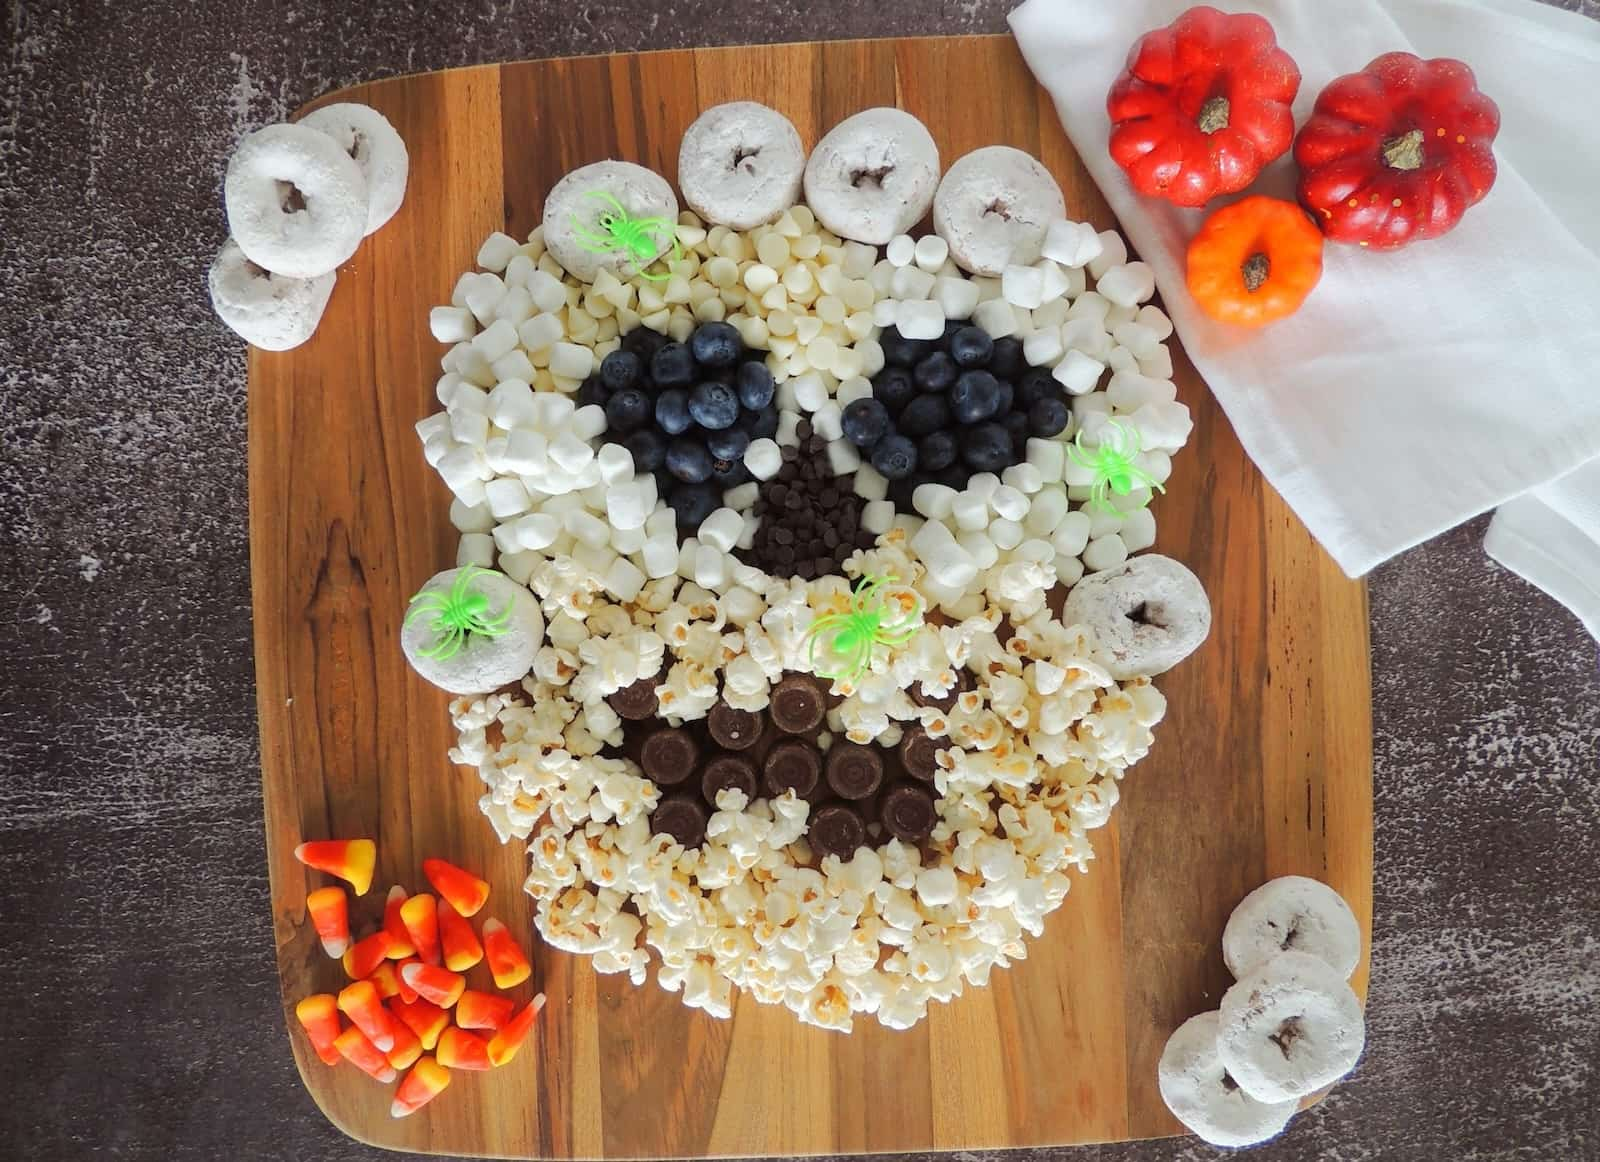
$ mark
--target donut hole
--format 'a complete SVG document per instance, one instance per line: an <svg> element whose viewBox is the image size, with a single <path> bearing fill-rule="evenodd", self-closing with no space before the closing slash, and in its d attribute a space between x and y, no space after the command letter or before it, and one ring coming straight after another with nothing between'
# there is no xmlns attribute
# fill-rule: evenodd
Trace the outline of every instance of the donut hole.
<svg viewBox="0 0 1600 1162"><path fill-rule="evenodd" d="M1280 1023L1276 1031L1267 1037L1276 1045L1286 1060L1290 1058L1293 1045L1305 1034L1302 1018L1294 1015Z"/></svg>
<svg viewBox="0 0 1600 1162"><path fill-rule="evenodd" d="M304 194L293 182L278 180L275 183L278 203L283 213L290 215L302 212L306 209L307 204Z"/></svg>
<svg viewBox="0 0 1600 1162"><path fill-rule="evenodd" d="M1168 625L1164 606L1146 599L1139 601L1128 610L1125 615L1128 621L1137 626L1156 628L1164 628Z"/></svg>
<svg viewBox="0 0 1600 1162"><path fill-rule="evenodd" d="M1224 1070L1220 1079L1220 1083L1224 1091L1228 1093L1237 1092L1240 1088L1237 1082L1230 1073Z"/></svg>
<svg viewBox="0 0 1600 1162"><path fill-rule="evenodd" d="M889 176L896 168L892 165L883 165L874 168L861 167L852 169L850 176L850 183L853 188L859 189L866 187L880 190Z"/></svg>
<svg viewBox="0 0 1600 1162"><path fill-rule="evenodd" d="M742 170L748 174L754 174L754 167L746 164L760 156L761 146L752 146L742 145L736 147L732 157L731 168L735 170Z"/></svg>
<svg viewBox="0 0 1600 1162"><path fill-rule="evenodd" d="M982 217L997 217L1004 221L1010 221L1012 217L1010 204L1001 198L995 198L985 207L982 213Z"/></svg>

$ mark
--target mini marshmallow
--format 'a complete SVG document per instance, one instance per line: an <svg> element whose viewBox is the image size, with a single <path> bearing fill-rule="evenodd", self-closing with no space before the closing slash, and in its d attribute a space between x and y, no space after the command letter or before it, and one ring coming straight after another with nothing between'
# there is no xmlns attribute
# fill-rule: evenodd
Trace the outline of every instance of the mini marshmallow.
<svg viewBox="0 0 1600 1162"><path fill-rule="evenodd" d="M893 297L902 302L927 299L933 291L937 281L935 275L916 266L906 266L897 270L891 282L890 292Z"/></svg>
<svg viewBox="0 0 1600 1162"><path fill-rule="evenodd" d="M934 581L951 588L963 588L976 578L978 567L972 557L957 541L944 522L928 520L911 539L911 548L919 555Z"/></svg>
<svg viewBox="0 0 1600 1162"><path fill-rule="evenodd" d="M567 404L570 416L569 432L574 438L586 442L602 434L607 429L604 409L594 403L572 411L570 398L552 393L539 393Z"/></svg>
<svg viewBox="0 0 1600 1162"><path fill-rule="evenodd" d="M1059 329L1052 328L1045 330L1036 331L1023 341L1024 358L1030 366L1044 366L1053 364L1062 357L1064 351Z"/></svg>
<svg viewBox="0 0 1600 1162"><path fill-rule="evenodd" d="M603 483L609 485L633 479L634 465L631 453L622 444L606 443L595 456Z"/></svg>
<svg viewBox="0 0 1600 1162"><path fill-rule="evenodd" d="M1090 276L1098 280L1106 271L1127 261L1128 255L1125 239L1114 229L1098 232L1097 239L1100 244L1100 252L1086 263Z"/></svg>
<svg viewBox="0 0 1600 1162"><path fill-rule="evenodd" d="M906 234L899 234L889 240L884 252L886 260L896 268L905 268L914 262L916 242L912 237Z"/></svg>
<svg viewBox="0 0 1600 1162"><path fill-rule="evenodd" d="M467 309L448 306L432 307L429 316L430 330L434 338L441 343L453 343L472 339L477 330L476 319Z"/></svg>
<svg viewBox="0 0 1600 1162"><path fill-rule="evenodd" d="M606 591L618 600L624 602L633 601L642 589L646 579L646 574L624 556L618 556L610 565L603 576L602 583Z"/></svg>
<svg viewBox="0 0 1600 1162"><path fill-rule="evenodd" d="M1141 447L1148 450L1177 451L1186 442L1193 428L1193 422L1187 405L1174 401L1157 401L1140 406L1128 418L1139 430L1141 437Z"/></svg>
<svg viewBox="0 0 1600 1162"><path fill-rule="evenodd" d="M775 435L775 441L780 447L789 446L798 446L799 442L797 428L801 417L799 412L785 409L780 411L778 429ZM780 385L780 390L784 385Z"/></svg>
<svg viewBox="0 0 1600 1162"><path fill-rule="evenodd" d="M698 544L694 555L693 576L695 583L708 590L716 590L727 584L727 558L724 552L709 544Z"/></svg>
<svg viewBox="0 0 1600 1162"><path fill-rule="evenodd" d="M499 277L491 273L479 273L469 285L464 296L466 306L476 316L480 323L487 325L493 321L495 311L506 292L506 287Z"/></svg>
<svg viewBox="0 0 1600 1162"><path fill-rule="evenodd" d="M527 491L520 480L514 477L496 479L487 483L485 489L486 498L491 514L502 521L510 517L519 515L527 511L530 506L530 499Z"/></svg>
<svg viewBox="0 0 1600 1162"><path fill-rule="evenodd" d="M532 513L518 519L514 525L518 543L523 550L534 551L542 550L553 544L562 531L562 524L555 516L545 513Z"/></svg>
<svg viewBox="0 0 1600 1162"><path fill-rule="evenodd" d="M942 336L945 319L943 312L936 302L920 301L906 301L899 304L897 315L897 325L903 337L910 339L936 339Z"/></svg>
<svg viewBox="0 0 1600 1162"><path fill-rule="evenodd" d="M985 498L979 495L969 488L955 495L951 502L951 516L958 528L968 531L980 530L987 525L989 517L988 506Z"/></svg>
<svg viewBox="0 0 1600 1162"><path fill-rule="evenodd" d="M1001 276L1002 294L1005 300L1013 306L1029 310L1042 305L1044 293L1044 273L1035 267L1011 265L1005 268Z"/></svg>
<svg viewBox="0 0 1600 1162"><path fill-rule="evenodd" d="M1071 268L1082 267L1099 257L1103 248L1101 240L1091 225L1060 219L1051 223L1047 228L1041 252L1044 257Z"/></svg>
<svg viewBox="0 0 1600 1162"><path fill-rule="evenodd" d="M821 375L815 372L809 372L791 381L797 406L808 412L814 413L830 401L827 385Z"/></svg>
<svg viewBox="0 0 1600 1162"><path fill-rule="evenodd" d="M674 575L679 570L679 547L675 533L653 534L647 538L641 551L646 574L653 580Z"/></svg>
<svg viewBox="0 0 1600 1162"><path fill-rule="evenodd" d="M1010 303L1001 297L980 301L971 314L972 321L996 339L1014 335L1017 329L1017 317Z"/></svg>
<svg viewBox="0 0 1600 1162"><path fill-rule="evenodd" d="M462 535L458 544L457 568L474 565L487 569L493 565L495 556L495 544L491 535L479 533L470 533Z"/></svg>
<svg viewBox="0 0 1600 1162"><path fill-rule="evenodd" d="M549 444L549 457L552 463L569 473L576 474L589 464L593 457L593 450L587 441L577 436L570 430L559 435Z"/></svg>
<svg viewBox="0 0 1600 1162"><path fill-rule="evenodd" d="M849 441L842 438L835 438L828 443L826 452L830 468L835 475L843 475L857 471L862 463L859 449Z"/></svg>
<svg viewBox="0 0 1600 1162"><path fill-rule="evenodd" d="M1002 483L1027 496L1031 496L1043 486L1044 480L1038 468L1028 462L1024 461L1004 469L1001 474Z"/></svg>
<svg viewBox="0 0 1600 1162"><path fill-rule="evenodd" d="M864 464L857 470L854 481L854 490L856 495L867 501L883 500L887 497L888 481L869 464Z"/></svg>
<svg viewBox="0 0 1600 1162"><path fill-rule="evenodd" d="M1174 366L1170 350L1166 345L1160 345L1150 357L1138 359L1139 372L1147 376L1157 379L1169 379L1173 378Z"/></svg>
<svg viewBox="0 0 1600 1162"><path fill-rule="evenodd" d="M611 488L607 491L605 509L610 524L620 529L631 529L643 527L653 505L643 481L649 479L653 485L653 478L647 476Z"/></svg>
<svg viewBox="0 0 1600 1162"><path fill-rule="evenodd" d="M758 498L760 490L758 482L749 481L724 492L724 505L728 508L741 512L750 508Z"/></svg>
<svg viewBox="0 0 1600 1162"><path fill-rule="evenodd" d="M495 522L486 502L475 505L465 505L458 499L453 499L449 511L451 523L460 532L488 532L494 527Z"/></svg>
<svg viewBox="0 0 1600 1162"><path fill-rule="evenodd" d="M1107 384L1106 397L1118 412L1132 412L1148 403L1169 402L1176 399L1176 386L1170 381L1150 379L1136 372L1120 371L1113 375Z"/></svg>
<svg viewBox="0 0 1600 1162"><path fill-rule="evenodd" d="M1149 548L1155 544L1156 536L1156 523L1155 518L1149 507L1140 507L1126 513L1119 534L1127 550L1131 554Z"/></svg>
<svg viewBox="0 0 1600 1162"><path fill-rule="evenodd" d="M759 482L772 478L782 467L781 447L772 439L763 437L752 441L746 450L744 457L744 465Z"/></svg>
<svg viewBox="0 0 1600 1162"><path fill-rule="evenodd" d="M912 503L915 510L931 520L942 520L951 516L954 502L958 494L954 488L940 483L931 482L919 485L913 490Z"/></svg>
<svg viewBox="0 0 1600 1162"><path fill-rule="evenodd" d="M991 538L983 532L967 531L959 535L956 542L971 556L979 570L989 569L998 562L999 554L998 548Z"/></svg>
<svg viewBox="0 0 1600 1162"><path fill-rule="evenodd" d="M499 383L489 394L487 401L488 414L496 426L509 431L514 429L533 427L538 411L532 388L526 380L508 378Z"/></svg>
<svg viewBox="0 0 1600 1162"><path fill-rule="evenodd" d="M507 471L522 475L532 475L542 472L548 464L548 441L541 432L518 428L507 433L505 450L501 455Z"/></svg>
<svg viewBox="0 0 1600 1162"><path fill-rule="evenodd" d="M489 236L480 247L477 253L476 262L479 267L497 273L504 272L513 257L519 253L520 245L517 240L502 232L496 231Z"/></svg>
<svg viewBox="0 0 1600 1162"><path fill-rule="evenodd" d="M895 518L896 512L893 502L883 499L869 501L863 505L860 520L860 526L875 535L881 535L889 529Z"/></svg>
<svg viewBox="0 0 1600 1162"><path fill-rule="evenodd" d="M1026 442L1025 462L1033 466L1038 472L1042 481L1047 484L1061 480L1066 459L1064 443L1060 440L1031 437Z"/></svg>
<svg viewBox="0 0 1600 1162"><path fill-rule="evenodd" d="M988 472L980 472L970 477L967 483L966 490L987 503L1000 485L1000 480L995 474Z"/></svg>
<svg viewBox="0 0 1600 1162"><path fill-rule="evenodd" d="M1092 525L1092 521L1088 514L1080 510L1065 513L1056 521L1051 537L1051 543L1060 555L1076 557L1082 554L1089 540Z"/></svg>
<svg viewBox="0 0 1600 1162"><path fill-rule="evenodd" d="M957 277L939 277L935 283L933 295L947 319L970 319L979 304L979 288L973 280Z"/></svg>
<svg viewBox="0 0 1600 1162"><path fill-rule="evenodd" d="M873 386L868 378L858 375L843 380L839 385L834 394L835 400L841 408L859 399L869 398L873 397Z"/></svg>
<svg viewBox="0 0 1600 1162"><path fill-rule="evenodd" d="M575 343L559 342L552 345L549 367L552 374L580 381L594 371L594 354L590 348Z"/></svg>
<svg viewBox="0 0 1600 1162"><path fill-rule="evenodd" d="M1126 546L1118 534L1110 533L1091 539L1081 554L1086 571L1099 572L1118 567L1127 561L1128 555Z"/></svg>
<svg viewBox="0 0 1600 1162"><path fill-rule="evenodd" d="M489 421L483 413L475 411L453 411L450 415L451 435L460 443L476 448L483 448L487 444Z"/></svg>
<svg viewBox="0 0 1600 1162"><path fill-rule="evenodd" d="M1096 290L1113 304L1131 309L1149 299L1155 292L1155 282L1153 270L1147 263L1136 261L1121 265L1113 266L1097 277Z"/></svg>
<svg viewBox="0 0 1600 1162"><path fill-rule="evenodd" d="M1030 510L1030 502L1022 492L1003 483L989 498L988 504L998 516L1015 521L1021 521Z"/></svg>
<svg viewBox="0 0 1600 1162"><path fill-rule="evenodd" d="M709 546L719 552L728 553L733 549L743 527L743 519L738 511L725 507L716 510L706 517L697 530L697 538L702 546Z"/></svg>
<svg viewBox="0 0 1600 1162"><path fill-rule="evenodd" d="M1065 490L1048 484L1032 497L1029 510L1021 522L1030 535L1039 536L1046 535L1055 529L1067 511L1068 502Z"/></svg>
<svg viewBox="0 0 1600 1162"><path fill-rule="evenodd" d="M1018 546L1024 538L1022 525L1014 521L1003 518L997 518L989 523L988 535L998 549L1008 552Z"/></svg>
<svg viewBox="0 0 1600 1162"><path fill-rule="evenodd" d="M833 400L829 399L814 411L811 420L814 434L825 440L832 441L842 439L842 412L840 406Z"/></svg>
<svg viewBox="0 0 1600 1162"><path fill-rule="evenodd" d="M1067 351L1053 369L1052 376L1070 395L1082 395L1094 390L1106 368L1105 364L1076 349Z"/></svg>
<svg viewBox="0 0 1600 1162"><path fill-rule="evenodd" d="M937 234L927 234L915 242L914 259L917 266L924 271L931 273L939 271L949 257L949 248L947 242Z"/></svg>
<svg viewBox="0 0 1600 1162"><path fill-rule="evenodd" d="M606 546L609 542L611 530L607 523L585 509L578 509L567 512L562 526L581 543L598 549Z"/></svg>
<svg viewBox="0 0 1600 1162"><path fill-rule="evenodd" d="M542 314L533 317L523 322L517 329L519 338L524 348L530 351L537 352L549 348L563 338L565 331L558 316L553 314Z"/></svg>

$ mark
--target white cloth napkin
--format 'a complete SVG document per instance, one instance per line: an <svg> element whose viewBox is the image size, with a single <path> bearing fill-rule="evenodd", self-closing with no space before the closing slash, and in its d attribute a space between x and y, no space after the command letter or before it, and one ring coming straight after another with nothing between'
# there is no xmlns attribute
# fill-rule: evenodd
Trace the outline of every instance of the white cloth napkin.
<svg viewBox="0 0 1600 1162"><path fill-rule="evenodd" d="M1502 113L1496 185L1451 234L1391 253L1329 244L1322 281L1299 313L1260 331L1242 331L1214 323L1194 306L1184 286L1184 248L1204 213L1136 195L1107 152L1106 94L1136 37L1175 18L1192 0L1029 0L1010 15L1013 30L1031 70L1053 97L1064 127L1142 258L1151 265L1186 349L1228 415L1245 449L1331 555L1352 577L1478 513L1501 505L1488 545L1494 556L1567 604L1600 636L1600 195L1600 132L1593 114L1600 91L1600 24L1526 0L1252 0L1224 7L1264 14L1303 73L1295 121L1301 125L1326 82L1394 49L1467 60ZM1286 155L1250 190L1292 198L1294 170Z"/></svg>

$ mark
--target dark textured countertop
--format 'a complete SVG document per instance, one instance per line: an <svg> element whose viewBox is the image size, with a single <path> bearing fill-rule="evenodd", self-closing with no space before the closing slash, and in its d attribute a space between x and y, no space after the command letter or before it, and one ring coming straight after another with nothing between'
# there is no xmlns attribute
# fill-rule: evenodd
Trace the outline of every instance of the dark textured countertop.
<svg viewBox="0 0 1600 1162"><path fill-rule="evenodd" d="M0 107L0 708L0 990L6 1012L0 1060L0 1158L376 1160L322 1119L296 1078L279 1013L263 843L250 636L243 345L212 319L203 274L223 235L220 176L234 139L324 91L375 77L504 59L710 43L1001 31L1009 0L771 3L486 0L117 2L10 0L0 21L5 52ZM1376 755L1376 926L1367 1054L1358 1072L1257 1156L1262 1159L1600 1159L1600 705L1595 646L1571 616L1483 557L1481 519L1378 570L1371 579ZM1214 1155L1191 1139L1060 1152L1073 1159L1189 1159Z"/></svg>

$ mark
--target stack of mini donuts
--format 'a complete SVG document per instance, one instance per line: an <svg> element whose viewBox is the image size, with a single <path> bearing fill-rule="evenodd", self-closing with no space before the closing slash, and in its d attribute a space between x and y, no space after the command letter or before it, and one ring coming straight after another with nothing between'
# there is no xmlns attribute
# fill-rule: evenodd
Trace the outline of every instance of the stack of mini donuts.
<svg viewBox="0 0 1600 1162"><path fill-rule="evenodd" d="M315 110L296 123L271 124L244 137L228 164L224 195L230 235L209 271L212 305L221 320L250 344L265 350L286 350L302 344L314 333L333 290L336 269L353 255L364 237L381 228L397 211L405 194L409 162L406 146L390 122L379 111L358 103L334 103Z"/></svg>

